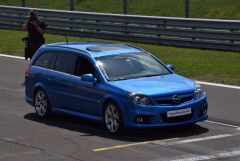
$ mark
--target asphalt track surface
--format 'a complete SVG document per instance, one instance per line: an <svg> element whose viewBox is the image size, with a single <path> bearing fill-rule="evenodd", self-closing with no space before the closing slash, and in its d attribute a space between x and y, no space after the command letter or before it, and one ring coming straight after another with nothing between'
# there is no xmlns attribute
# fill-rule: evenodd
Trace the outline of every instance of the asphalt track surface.
<svg viewBox="0 0 240 161"><path fill-rule="evenodd" d="M81 161L187 161L210 160L217 160L240 161L240 89L221 87L208 85L204 85L208 95L209 107L209 121L199 123L194 126L150 129L137 129L127 130L119 136L113 136L107 133L101 125L89 122L69 116L63 116L55 115L49 119L40 119L36 117L34 108L25 103L24 84L24 72L28 62L24 60L20 59L4 57L0 56L0 161L64 161L62 160Z"/></svg>

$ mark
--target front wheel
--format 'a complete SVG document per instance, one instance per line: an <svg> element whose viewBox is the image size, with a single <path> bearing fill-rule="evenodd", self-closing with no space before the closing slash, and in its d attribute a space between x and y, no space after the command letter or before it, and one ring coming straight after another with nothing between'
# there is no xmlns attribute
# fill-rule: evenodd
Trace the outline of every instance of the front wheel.
<svg viewBox="0 0 240 161"><path fill-rule="evenodd" d="M49 102L47 96L44 91L40 90L38 90L35 95L35 99L34 104L37 116L42 117L42 118L47 117L50 113L50 109Z"/></svg>
<svg viewBox="0 0 240 161"><path fill-rule="evenodd" d="M105 126L108 131L113 134L119 133L119 132L123 125L122 124L121 116L120 112L118 108L114 103L110 102L106 104L104 112L104 120Z"/></svg>

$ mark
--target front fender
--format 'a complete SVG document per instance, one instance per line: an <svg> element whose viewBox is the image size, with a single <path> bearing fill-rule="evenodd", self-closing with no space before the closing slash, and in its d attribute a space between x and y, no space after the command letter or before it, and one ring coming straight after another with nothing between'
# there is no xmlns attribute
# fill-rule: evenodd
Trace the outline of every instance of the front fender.
<svg viewBox="0 0 240 161"><path fill-rule="evenodd" d="M126 118L127 115L126 114L129 109L130 106L129 103L128 97L121 95L115 96L117 95L110 94L106 94L108 95L105 95L101 103L102 110L102 114L104 113L104 109L105 103L109 101L113 101L118 107L122 115L123 122L125 123L127 119Z"/></svg>

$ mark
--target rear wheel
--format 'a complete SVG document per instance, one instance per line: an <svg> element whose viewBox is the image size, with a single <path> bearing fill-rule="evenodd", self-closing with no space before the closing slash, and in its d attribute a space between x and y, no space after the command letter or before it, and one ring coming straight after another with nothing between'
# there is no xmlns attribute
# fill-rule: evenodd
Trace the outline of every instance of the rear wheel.
<svg viewBox="0 0 240 161"><path fill-rule="evenodd" d="M43 90L38 90L35 95L35 99L34 104L37 116L44 118L45 117L49 116L50 112L50 108L49 103L47 96Z"/></svg>
<svg viewBox="0 0 240 161"><path fill-rule="evenodd" d="M106 104L104 112L104 120L105 126L108 131L113 134L119 133L122 128L123 125L122 124L121 116L120 112L118 108L113 102L110 102Z"/></svg>

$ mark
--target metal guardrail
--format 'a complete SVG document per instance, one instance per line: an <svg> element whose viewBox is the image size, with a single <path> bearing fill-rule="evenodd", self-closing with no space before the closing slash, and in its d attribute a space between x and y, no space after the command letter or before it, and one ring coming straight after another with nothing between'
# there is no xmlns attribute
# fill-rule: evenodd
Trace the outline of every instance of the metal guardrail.
<svg viewBox="0 0 240 161"><path fill-rule="evenodd" d="M166 17L144 16L113 14L93 13L43 9L34 9L39 12L40 18L44 20L48 27L47 33L65 35L87 37L128 41L147 43L174 46L221 50L240 51L240 21L234 20L201 19L191 18L178 18ZM31 8L16 7L12 7L0 5L0 28L7 29L20 30Z"/></svg>

